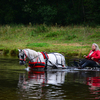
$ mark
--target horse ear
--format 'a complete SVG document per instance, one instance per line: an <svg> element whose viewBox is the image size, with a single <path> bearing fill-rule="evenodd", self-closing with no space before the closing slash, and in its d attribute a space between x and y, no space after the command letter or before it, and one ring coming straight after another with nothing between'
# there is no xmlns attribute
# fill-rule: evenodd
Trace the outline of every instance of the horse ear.
<svg viewBox="0 0 100 100"><path fill-rule="evenodd" d="M17 50L20 52L20 49Z"/></svg>
<svg viewBox="0 0 100 100"><path fill-rule="evenodd" d="M22 49L18 49L19 52L22 52Z"/></svg>

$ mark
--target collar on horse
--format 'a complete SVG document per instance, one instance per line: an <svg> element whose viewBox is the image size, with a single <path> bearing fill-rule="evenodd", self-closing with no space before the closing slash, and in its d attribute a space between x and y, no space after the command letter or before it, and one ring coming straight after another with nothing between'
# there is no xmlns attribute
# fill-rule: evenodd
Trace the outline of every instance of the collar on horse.
<svg viewBox="0 0 100 100"><path fill-rule="evenodd" d="M49 59L49 55L48 57L47 53L43 52L41 52L44 58L45 59Z"/></svg>
<svg viewBox="0 0 100 100"><path fill-rule="evenodd" d="M29 60L29 66L33 68L33 67L38 68L39 67L40 69L40 67L44 68L47 67L47 62L49 58L50 57L46 54L48 53L42 52L40 53L42 54L44 59L46 59L45 62L30 62ZM41 55L36 56L39 57Z"/></svg>

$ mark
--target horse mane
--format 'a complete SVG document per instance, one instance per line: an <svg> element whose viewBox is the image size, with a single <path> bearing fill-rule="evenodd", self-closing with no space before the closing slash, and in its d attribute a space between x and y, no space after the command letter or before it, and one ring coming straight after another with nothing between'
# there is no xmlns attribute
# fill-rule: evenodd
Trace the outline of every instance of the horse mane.
<svg viewBox="0 0 100 100"><path fill-rule="evenodd" d="M33 56L34 57L38 56L38 53L36 51L29 49L25 49L23 50L27 50L30 57Z"/></svg>

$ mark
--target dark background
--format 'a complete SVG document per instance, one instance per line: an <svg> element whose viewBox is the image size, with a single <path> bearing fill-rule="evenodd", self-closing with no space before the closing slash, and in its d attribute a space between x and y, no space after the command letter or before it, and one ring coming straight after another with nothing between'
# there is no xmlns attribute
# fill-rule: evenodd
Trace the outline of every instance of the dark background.
<svg viewBox="0 0 100 100"><path fill-rule="evenodd" d="M78 25L86 23L86 24L91 25L95 24L98 25L100 24L100 0L0 0L0 24L27 24L32 23L33 25L36 24L42 24L44 23L48 25L56 25L54 24L61 25L67 25L74 24Z"/></svg>

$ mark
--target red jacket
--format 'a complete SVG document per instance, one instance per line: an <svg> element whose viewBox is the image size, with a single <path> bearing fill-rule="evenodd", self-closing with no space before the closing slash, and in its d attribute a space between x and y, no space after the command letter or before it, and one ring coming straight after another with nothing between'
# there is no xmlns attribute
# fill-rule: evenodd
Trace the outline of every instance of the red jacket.
<svg viewBox="0 0 100 100"><path fill-rule="evenodd" d="M89 56L89 55L92 51L92 49L86 58L89 59L91 59L93 57L95 59L92 59L96 62L100 63L100 51L98 50L93 52L91 56Z"/></svg>

